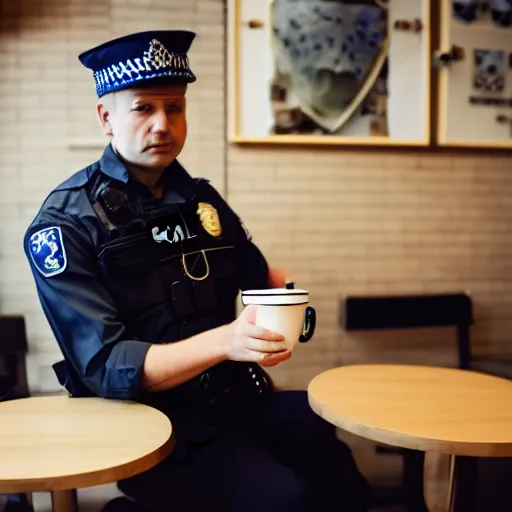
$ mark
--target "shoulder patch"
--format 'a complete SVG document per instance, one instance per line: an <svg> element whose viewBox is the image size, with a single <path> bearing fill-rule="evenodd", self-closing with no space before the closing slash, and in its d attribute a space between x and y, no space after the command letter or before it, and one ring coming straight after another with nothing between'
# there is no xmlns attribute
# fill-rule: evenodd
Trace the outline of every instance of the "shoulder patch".
<svg viewBox="0 0 512 512"><path fill-rule="evenodd" d="M63 240L62 232L60 227L49 227L31 234L29 241L29 252L34 265L41 274L45 277L51 277L64 272L67 266L67 258Z"/></svg>

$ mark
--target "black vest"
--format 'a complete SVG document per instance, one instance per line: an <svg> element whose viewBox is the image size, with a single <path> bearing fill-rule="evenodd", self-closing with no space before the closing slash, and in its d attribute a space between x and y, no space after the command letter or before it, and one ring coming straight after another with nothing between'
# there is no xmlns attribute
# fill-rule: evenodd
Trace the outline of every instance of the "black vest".
<svg viewBox="0 0 512 512"><path fill-rule="evenodd" d="M103 282L115 302L119 319L126 327L125 339L137 339L153 343L172 343L231 322L236 318L236 300L240 287L236 250L236 233L235 216L222 214L222 205L217 205L205 181L197 180L195 188L184 201L156 207L157 201L138 202L130 198L124 184L103 178L91 189L91 201L93 208L109 236L97 249L97 259ZM220 397L235 392L245 399L256 398L271 387L269 378L258 365L228 361L217 365L193 379L171 390L159 393L146 393L140 400L159 407L159 402L184 408L215 404ZM72 369L67 367L68 376L72 377L66 386L73 396L83 396L89 394Z"/></svg>

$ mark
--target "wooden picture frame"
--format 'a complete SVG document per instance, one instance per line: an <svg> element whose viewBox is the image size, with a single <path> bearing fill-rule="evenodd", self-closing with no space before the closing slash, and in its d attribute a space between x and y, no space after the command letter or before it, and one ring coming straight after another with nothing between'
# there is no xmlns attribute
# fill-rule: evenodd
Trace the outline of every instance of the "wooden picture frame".
<svg viewBox="0 0 512 512"><path fill-rule="evenodd" d="M282 101L275 98L276 78L279 73L275 51L278 40L272 27L275 4L287 0L228 0L228 140L233 143L258 144L343 145L360 146L429 146L431 142L431 9L430 0L347 0L339 3L366 4L387 9L387 37L382 39L379 52L358 85L357 93L333 116L318 114L318 110L305 102L280 109ZM378 91L376 79L388 90L384 95ZM415 23L419 23L418 32L413 29ZM292 128L286 133L288 121ZM384 67L388 72L382 79ZM320 6L324 0L315 0ZM400 64L393 67L393 61ZM297 123L293 116L300 118Z"/></svg>
<svg viewBox="0 0 512 512"><path fill-rule="evenodd" d="M454 147L507 149L512 147L512 27L500 27L500 13L493 13L490 8L483 10L481 3L466 2L455 5L454 0L440 0L440 50L438 56L439 78L438 83L437 144L442 147ZM497 120L498 116L505 117L500 124ZM497 72L488 73L489 69Z"/></svg>

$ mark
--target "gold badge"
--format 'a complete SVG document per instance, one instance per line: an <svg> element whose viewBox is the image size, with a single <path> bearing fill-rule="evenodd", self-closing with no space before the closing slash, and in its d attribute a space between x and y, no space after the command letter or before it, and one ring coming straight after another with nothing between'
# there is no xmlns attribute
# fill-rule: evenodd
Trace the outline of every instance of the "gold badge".
<svg viewBox="0 0 512 512"><path fill-rule="evenodd" d="M217 210L209 203L199 203L197 212L200 218L202 225L206 232L212 236L217 237L222 233L222 229L220 223L220 221Z"/></svg>

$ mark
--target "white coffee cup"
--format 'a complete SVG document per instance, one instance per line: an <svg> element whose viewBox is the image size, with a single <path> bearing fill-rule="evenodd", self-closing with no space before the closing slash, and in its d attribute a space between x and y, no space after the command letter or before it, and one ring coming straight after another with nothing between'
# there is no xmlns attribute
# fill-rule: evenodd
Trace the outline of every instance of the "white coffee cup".
<svg viewBox="0 0 512 512"><path fill-rule="evenodd" d="M297 342L307 342L312 338L316 325L316 312L309 304L309 291L296 289L290 284L285 288L277 288L257 290L246 290L242 292L241 298L244 306L257 305L256 325L281 334L285 337L284 348L292 351Z"/></svg>

